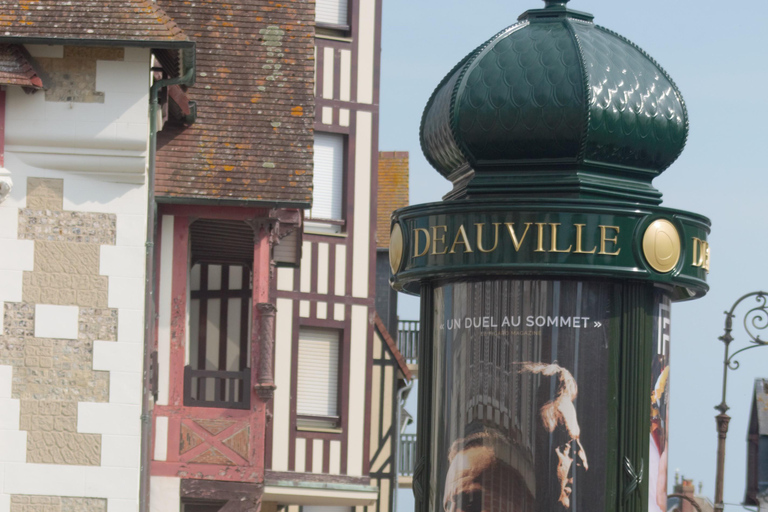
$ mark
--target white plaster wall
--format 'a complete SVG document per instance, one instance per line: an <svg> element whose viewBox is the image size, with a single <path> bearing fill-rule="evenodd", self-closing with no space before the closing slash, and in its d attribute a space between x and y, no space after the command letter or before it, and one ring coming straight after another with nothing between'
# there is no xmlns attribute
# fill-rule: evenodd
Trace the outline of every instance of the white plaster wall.
<svg viewBox="0 0 768 512"><path fill-rule="evenodd" d="M371 112L358 111L354 169L355 175L354 185L356 201L354 203L354 233L352 275L352 293L354 297L364 298L368 297L371 224L370 226L371 206L369 199L371 195L371 179L372 139L373 121Z"/></svg>
<svg viewBox="0 0 768 512"><path fill-rule="evenodd" d="M104 103L59 102L45 101L45 93L26 94L20 87L10 87L7 92L7 111L6 150L15 152L19 158L31 166L68 171L81 174L92 173L113 181L138 183L144 180L149 126L148 118L150 53L148 49L136 48L125 48L124 61L97 61L96 90L105 93ZM61 57L63 47L29 46L32 55L42 57Z"/></svg>
<svg viewBox="0 0 768 512"><path fill-rule="evenodd" d="M34 241L18 240L18 209L26 207L26 182L28 177L64 179L64 210L115 214L117 222L116 246L102 246L99 272L109 278L108 306L118 310L118 341L95 341L93 358L94 369L110 372L110 400L105 403L80 403L78 407L78 432L102 434L101 465L91 467L26 463L26 432L19 431L19 401L11 397L12 367L0 365L0 512L10 511L10 494L21 494L107 498L109 512L138 511L140 416L143 357L144 255L146 228L147 189L145 179L148 132L148 86L149 52L143 49L126 49L125 61L97 65L97 89L105 93L105 104L71 104L46 102L43 93L27 95L19 88L9 88L7 94L5 167L10 171L14 185L10 195L0 205L0 243L5 249L0 257L0 302L21 302L22 273L33 270ZM38 314L71 319L71 312L59 306L38 306ZM126 178L115 177L113 171L134 176Z"/></svg>
<svg viewBox="0 0 768 512"><path fill-rule="evenodd" d="M275 365L275 380L276 388L273 400L273 434L272 471L288 471L289 434L290 430L290 396L292 345L293 300L278 298L276 302L277 311L276 316Z"/></svg>
<svg viewBox="0 0 768 512"><path fill-rule="evenodd" d="M359 383L365 382L367 363L367 343L366 343L368 327L368 307L354 304L351 308L351 332L349 390L348 417L348 450L347 471L349 476L363 476L363 453L365 418L365 410L366 388Z"/></svg>
<svg viewBox="0 0 768 512"><path fill-rule="evenodd" d="M360 0L359 5L358 55L357 64L358 73L357 92L357 101L361 103L373 104L374 91L374 67L376 24L376 11L375 0Z"/></svg>
<svg viewBox="0 0 768 512"><path fill-rule="evenodd" d="M150 480L150 512L173 512L181 510L180 499L180 478L174 477L161 477L153 476ZM110 508L109 512L113 512Z"/></svg>

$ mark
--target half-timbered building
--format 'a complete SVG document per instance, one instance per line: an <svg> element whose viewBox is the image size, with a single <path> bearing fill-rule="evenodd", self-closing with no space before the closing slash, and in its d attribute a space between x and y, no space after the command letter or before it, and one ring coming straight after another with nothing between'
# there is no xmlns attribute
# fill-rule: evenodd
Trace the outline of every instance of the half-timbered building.
<svg viewBox="0 0 768 512"><path fill-rule="evenodd" d="M287 509L292 512L391 511L398 389L411 374L375 309L378 76L381 4L379 0L243 1L238 3L125 0L120 2L34 0L30 3L2 0L0 51L0 234L7 248L0 255L0 286L4 325L0 347L0 510L19 512L41 504L48 510L148 511L222 511Z"/></svg>

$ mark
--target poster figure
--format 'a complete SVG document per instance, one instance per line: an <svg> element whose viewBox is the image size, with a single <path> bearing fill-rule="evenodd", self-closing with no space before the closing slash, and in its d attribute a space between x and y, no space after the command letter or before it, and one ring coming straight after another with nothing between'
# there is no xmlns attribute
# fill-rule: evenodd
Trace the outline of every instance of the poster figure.
<svg viewBox="0 0 768 512"><path fill-rule="evenodd" d="M669 357L670 331L670 305L668 297L664 296L659 299L656 323L656 348L652 365L652 387L650 395L651 407L651 420L649 466L649 512L662 512L666 511L667 491L669 411L669 380L670 376Z"/></svg>
<svg viewBox="0 0 768 512"><path fill-rule="evenodd" d="M609 418L605 405L608 398L609 338L612 314L612 286L608 283L498 279L447 283L435 288L433 372L435 388L441 390L431 409L434 432L431 454L435 469L430 476L430 510L449 512L564 512L577 511L604 512L607 470Z"/></svg>
<svg viewBox="0 0 768 512"><path fill-rule="evenodd" d="M568 434L569 438L563 445L556 446L554 450L558 457L557 474L561 489L558 501L566 508L570 508L570 497L572 490L573 477L569 477L574 460L570 453L573 449L585 471L589 469L586 452L580 440L581 432L574 403L578 393L578 385L570 372L556 364L548 364L528 362L523 364L521 372L557 377L557 386L556 397L542 406L540 410L541 418L544 426L549 433L553 433L558 426L562 425Z"/></svg>
<svg viewBox="0 0 768 512"><path fill-rule="evenodd" d="M513 451L508 438L494 428L485 427L478 431L456 440L452 445L448 454L449 469L446 476L443 497L443 511L448 512L461 512L524 511L529 510L527 503L530 499L522 480L522 476L515 468L510 457Z"/></svg>

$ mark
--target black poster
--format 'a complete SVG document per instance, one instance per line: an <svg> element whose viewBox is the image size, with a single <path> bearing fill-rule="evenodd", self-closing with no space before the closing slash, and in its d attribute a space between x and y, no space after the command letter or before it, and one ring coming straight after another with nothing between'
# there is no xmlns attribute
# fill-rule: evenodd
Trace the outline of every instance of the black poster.
<svg viewBox="0 0 768 512"><path fill-rule="evenodd" d="M609 322L612 317L612 284L595 282L496 279L492 281L463 281L434 287L434 376L433 437L430 444L432 467L429 498L431 511L462 512L532 512L573 511L598 512L605 509L608 409Z"/></svg>

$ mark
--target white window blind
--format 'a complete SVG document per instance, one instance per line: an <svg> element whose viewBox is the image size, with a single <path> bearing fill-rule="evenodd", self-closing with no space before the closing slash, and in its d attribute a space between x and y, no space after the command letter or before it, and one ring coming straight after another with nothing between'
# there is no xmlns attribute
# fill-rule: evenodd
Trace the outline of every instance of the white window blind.
<svg viewBox="0 0 768 512"><path fill-rule="evenodd" d="M315 139L314 152L313 205L309 216L314 219L321 219L342 220L342 194L344 159L344 136L339 134L321 133L315 132Z"/></svg>
<svg viewBox="0 0 768 512"><path fill-rule="evenodd" d="M348 0L316 0L316 23L325 23L335 25L348 25Z"/></svg>
<svg viewBox="0 0 768 512"><path fill-rule="evenodd" d="M339 371L339 346L340 332L336 330L302 328L299 334L299 344L297 390L297 414L307 416L338 417Z"/></svg>

